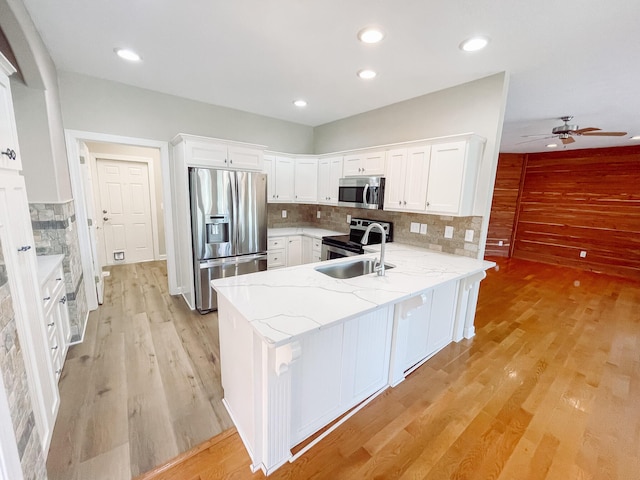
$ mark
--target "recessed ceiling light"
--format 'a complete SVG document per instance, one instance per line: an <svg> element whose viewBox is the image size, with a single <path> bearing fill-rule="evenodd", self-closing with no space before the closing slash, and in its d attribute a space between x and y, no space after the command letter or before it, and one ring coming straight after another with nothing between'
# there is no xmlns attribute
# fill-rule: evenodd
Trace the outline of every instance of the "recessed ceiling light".
<svg viewBox="0 0 640 480"><path fill-rule="evenodd" d="M358 38L362 43L372 44L380 42L384 37L384 35L382 31L376 27L366 27L358 32Z"/></svg>
<svg viewBox="0 0 640 480"><path fill-rule="evenodd" d="M378 74L374 71L369 69L364 69L357 72L358 77L362 79L371 79L375 78Z"/></svg>
<svg viewBox="0 0 640 480"><path fill-rule="evenodd" d="M119 57L124 59L130 61L136 62L141 60L141 57L135 52L131 50L122 48L115 48L114 51Z"/></svg>
<svg viewBox="0 0 640 480"><path fill-rule="evenodd" d="M299 99L297 101L296 99L293 103L296 107L300 107L301 108L307 106L307 102L305 100Z"/></svg>
<svg viewBox="0 0 640 480"><path fill-rule="evenodd" d="M472 37L462 42L459 47L462 50L468 52L474 52L482 49L486 47L489 42L489 38L484 36L475 36L477 37Z"/></svg>
<svg viewBox="0 0 640 480"><path fill-rule="evenodd" d="M633 136L632 135L631 140L640 140L640 135L635 135L637 136Z"/></svg>
<svg viewBox="0 0 640 480"><path fill-rule="evenodd" d="M551 143L546 145L547 148L556 148L558 145L555 143Z"/></svg>

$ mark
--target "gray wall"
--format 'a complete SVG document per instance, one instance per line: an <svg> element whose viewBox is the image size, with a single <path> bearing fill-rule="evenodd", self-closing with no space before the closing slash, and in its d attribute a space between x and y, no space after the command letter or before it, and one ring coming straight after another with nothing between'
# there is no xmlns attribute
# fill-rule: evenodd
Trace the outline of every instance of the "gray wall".
<svg viewBox="0 0 640 480"><path fill-rule="evenodd" d="M165 141L170 141L178 132L264 145L269 149L294 153L308 153L313 151L313 131L311 127L204 103L104 80L68 72L59 72L60 93L65 128L77 130Z"/></svg>

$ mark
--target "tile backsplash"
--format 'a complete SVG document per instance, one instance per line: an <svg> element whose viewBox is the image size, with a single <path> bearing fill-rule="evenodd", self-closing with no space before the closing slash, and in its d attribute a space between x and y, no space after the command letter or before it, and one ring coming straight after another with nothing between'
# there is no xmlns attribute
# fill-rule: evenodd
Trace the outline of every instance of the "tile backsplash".
<svg viewBox="0 0 640 480"><path fill-rule="evenodd" d="M311 226L347 233L349 229L347 221L347 216L392 222L394 227L394 241L442 252L474 258L478 257L480 231L483 218L479 216L467 217L457 217L400 212L361 209L323 205L289 204L268 204L268 228ZM411 222L427 225L427 233L423 234L410 232ZM444 238L445 229L447 225L453 227L453 238ZM466 230L473 230L473 240L465 241ZM282 210L286 210L286 218L282 217ZM319 210L320 218L316 218Z"/></svg>

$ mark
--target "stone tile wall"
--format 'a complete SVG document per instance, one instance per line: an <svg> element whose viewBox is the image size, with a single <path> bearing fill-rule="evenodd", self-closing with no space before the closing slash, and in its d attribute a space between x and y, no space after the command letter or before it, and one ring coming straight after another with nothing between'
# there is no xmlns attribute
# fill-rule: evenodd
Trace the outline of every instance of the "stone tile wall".
<svg viewBox="0 0 640 480"><path fill-rule="evenodd" d="M64 271L67 302L69 313L72 337L70 342L76 342L80 340L83 333L88 311L84 288L82 267L79 242L77 233L78 227L76 220L73 201L63 203L34 203L30 204L31 219L37 255L65 254L63 265Z"/></svg>
<svg viewBox="0 0 640 480"><path fill-rule="evenodd" d="M10 413L22 468L26 480L39 480L47 478L45 460L38 432L35 426L35 420L29 392L26 370L16 326L16 322L7 274L2 254L2 246L0 245L0 306L0 368L9 404ZM1 428L9 428L4 424Z"/></svg>
<svg viewBox="0 0 640 480"><path fill-rule="evenodd" d="M365 218L392 222L394 226L394 241L442 252L474 258L478 257L480 229L483 217L456 217L413 213L370 210L322 205L282 204L268 204L268 224L269 228L301 226L313 226L348 233L349 227L346 221L347 215L358 218ZM427 234L410 233L410 227L411 221L427 225ZM445 226L452 226L454 230L453 239L445 239L444 234ZM474 230L473 241L469 242L464 241L466 230ZM287 210L287 218L282 218L281 211ZM321 218L317 219L317 211L321 212Z"/></svg>

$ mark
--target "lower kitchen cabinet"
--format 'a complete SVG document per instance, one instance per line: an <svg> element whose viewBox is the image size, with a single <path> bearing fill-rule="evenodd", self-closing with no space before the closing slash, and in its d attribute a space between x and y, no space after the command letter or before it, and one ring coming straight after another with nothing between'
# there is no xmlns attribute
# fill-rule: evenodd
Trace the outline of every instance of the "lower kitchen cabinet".
<svg viewBox="0 0 640 480"><path fill-rule="evenodd" d="M321 247L322 243L321 239L310 237L306 235L289 235L291 236L273 237L269 238L268 243L268 269L273 269L317 262L321 261Z"/></svg>
<svg viewBox="0 0 640 480"><path fill-rule="evenodd" d="M267 268L272 269L285 267L287 266L286 259L286 251L287 237L277 237L275 238L271 238L268 240L267 263Z"/></svg>
<svg viewBox="0 0 640 480"><path fill-rule="evenodd" d="M294 266L303 264L302 251L302 236L297 235L287 237L287 250L286 254L287 262L287 266Z"/></svg>
<svg viewBox="0 0 640 480"><path fill-rule="evenodd" d="M52 364L52 372L57 381L60 377L71 336L69 320L62 263L64 255L38 256L38 270L48 343Z"/></svg>

